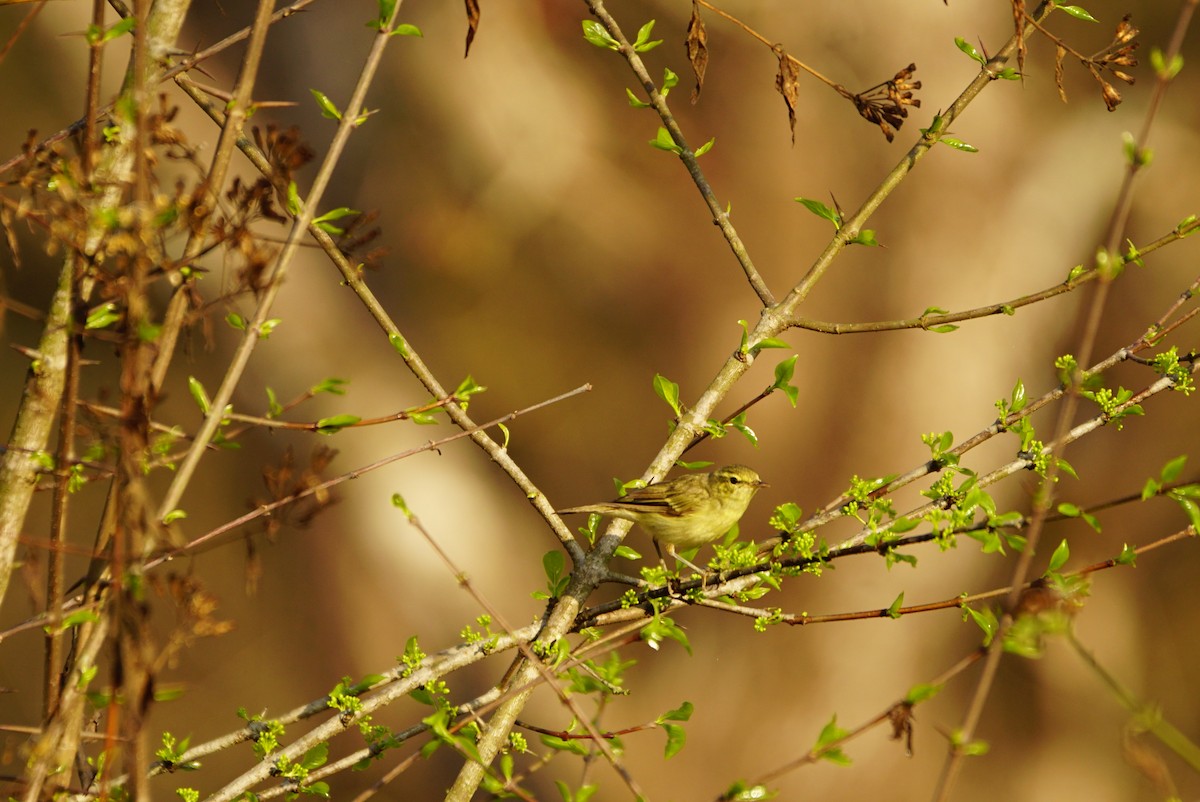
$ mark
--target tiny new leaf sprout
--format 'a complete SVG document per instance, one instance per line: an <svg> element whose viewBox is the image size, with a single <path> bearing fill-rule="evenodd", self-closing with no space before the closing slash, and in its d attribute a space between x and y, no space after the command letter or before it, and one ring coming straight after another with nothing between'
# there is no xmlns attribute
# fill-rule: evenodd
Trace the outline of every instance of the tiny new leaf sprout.
<svg viewBox="0 0 1200 802"><path fill-rule="evenodd" d="M565 562L565 555L560 551L554 550L546 553L543 557L543 566L548 582L546 591L535 591L531 594L534 599L549 600L560 598L565 591L570 579L569 575L564 576Z"/></svg>
<svg viewBox="0 0 1200 802"><path fill-rule="evenodd" d="M963 616L964 622L969 616L980 628L984 634L983 646L987 646L992 641L999 627L999 622L994 611L989 607L979 611L969 606L963 606Z"/></svg>
<svg viewBox="0 0 1200 802"><path fill-rule="evenodd" d="M124 18L107 29L94 25L89 25L85 34L85 39L90 46L94 46L107 43L133 30L136 24L136 17L131 15Z"/></svg>
<svg viewBox="0 0 1200 802"><path fill-rule="evenodd" d="M674 153L677 155L682 154L683 150L678 144L676 144L669 131L665 128L660 126L655 139L649 141L650 145L658 149Z"/></svg>
<svg viewBox="0 0 1200 802"><path fill-rule="evenodd" d="M187 518L187 511L177 508L167 513L162 519L162 523L166 526L175 521Z"/></svg>
<svg viewBox="0 0 1200 802"><path fill-rule="evenodd" d="M378 14L376 18L367 22L366 26L382 31L392 18L397 4L397 0L378 0ZM396 25L390 32L388 36L412 36L423 37L423 34L417 26L411 24L404 23Z"/></svg>
<svg viewBox="0 0 1200 802"><path fill-rule="evenodd" d="M594 46L614 50L618 50L620 46L619 42L610 35L600 22L593 20L583 20L582 26L585 39Z"/></svg>
<svg viewBox="0 0 1200 802"><path fill-rule="evenodd" d="M117 304L111 302L107 302L99 305L90 310L86 319L85 328L90 330L107 328L117 322L121 319Z"/></svg>
<svg viewBox="0 0 1200 802"><path fill-rule="evenodd" d="M454 399L464 411L468 408L470 398L476 394L486 391L487 387L478 384L470 374L458 385L453 394Z"/></svg>
<svg viewBox="0 0 1200 802"><path fill-rule="evenodd" d="M1059 572L1069 559L1070 555L1070 550L1067 540L1063 539L1057 547L1051 557L1046 571L1043 576L1047 576Z"/></svg>
<svg viewBox="0 0 1200 802"><path fill-rule="evenodd" d="M904 594L902 591L887 609L885 614L892 619L898 619L902 617L902 615L900 611L903 605Z"/></svg>
<svg viewBox="0 0 1200 802"><path fill-rule="evenodd" d="M242 332L246 329L246 321L241 315L235 312L231 312L225 316L225 320L231 327Z"/></svg>
<svg viewBox="0 0 1200 802"><path fill-rule="evenodd" d="M1000 422L1003 426L1005 420L1011 415L1020 412L1027 404L1026 391L1022 381L1018 379L1012 391L1008 400L1002 399L998 400L995 405L1000 415Z"/></svg>
<svg viewBox="0 0 1200 802"><path fill-rule="evenodd" d="M1176 54L1169 65L1165 61L1164 55L1162 50L1156 46L1151 49L1150 58L1150 63L1156 74L1160 79L1168 81L1174 79L1182 69L1184 61L1182 54Z"/></svg>
<svg viewBox="0 0 1200 802"><path fill-rule="evenodd" d="M400 356L405 359L410 358L411 353L407 343L404 337L397 333L389 334L389 342Z"/></svg>
<svg viewBox="0 0 1200 802"><path fill-rule="evenodd" d="M855 244L872 247L879 247L875 231L870 229L863 229L857 233L854 237L847 240L847 244L853 245Z"/></svg>
<svg viewBox="0 0 1200 802"><path fill-rule="evenodd" d="M759 442L756 432L746 423L747 412L743 411L729 421L728 426L742 434L753 445L757 446Z"/></svg>
<svg viewBox="0 0 1200 802"><path fill-rule="evenodd" d="M324 418L317 421L316 430L319 434L330 435L334 434L342 429L356 424L361 421L361 417L348 414L343 414Z"/></svg>
<svg viewBox="0 0 1200 802"><path fill-rule="evenodd" d="M1073 503L1064 502L1057 505L1057 510L1062 516L1073 518L1078 518L1084 521L1098 533L1102 531L1100 524L1097 518Z"/></svg>
<svg viewBox="0 0 1200 802"><path fill-rule="evenodd" d="M788 398L793 407L797 407L799 388L791 383L798 354L779 362L775 369L775 380L770 389L782 391Z"/></svg>
<svg viewBox="0 0 1200 802"><path fill-rule="evenodd" d="M935 306L930 306L925 309L919 317L922 323L922 329L935 333L950 333L960 328L954 324L943 324L935 326L930 326L926 324L924 319L930 316L949 314L949 310Z"/></svg>
<svg viewBox="0 0 1200 802"><path fill-rule="evenodd" d="M201 382L193 376L189 376L188 381L189 391L195 401L203 414L206 415L211 411L211 402Z"/></svg>
<svg viewBox="0 0 1200 802"><path fill-rule="evenodd" d="M271 387L267 387L266 392L268 400L268 409L266 415L267 419L274 419L283 413L283 407L278 401L277 397L274 391Z"/></svg>
<svg viewBox="0 0 1200 802"><path fill-rule="evenodd" d="M1153 159L1153 150L1149 148L1143 148L1138 146L1137 141L1131 132L1126 131L1122 133L1122 149L1126 159L1129 164L1134 167L1142 167L1149 166Z"/></svg>
<svg viewBox="0 0 1200 802"><path fill-rule="evenodd" d="M1073 17L1098 24L1099 21L1087 11L1081 7L1072 5L1057 5L1052 7L1063 11Z"/></svg>
<svg viewBox="0 0 1200 802"><path fill-rule="evenodd" d="M328 212L314 219L313 222L317 227L329 234L335 236L339 236L345 233L343 229L332 224L331 222L347 216L361 214L361 212L347 207L339 207Z"/></svg>
<svg viewBox="0 0 1200 802"><path fill-rule="evenodd" d="M812 751L821 759L840 765L849 765L852 761L837 744L851 734L849 731L837 726L837 717L835 713L829 722L824 726Z"/></svg>
<svg viewBox="0 0 1200 802"><path fill-rule="evenodd" d="M664 639L672 639L681 644L690 655L692 651L689 640L683 630L669 617L656 615L651 622L641 629L640 634L641 639L651 648L657 651Z"/></svg>
<svg viewBox="0 0 1200 802"><path fill-rule="evenodd" d="M378 12L376 19L367 23L368 27L382 28L390 21L395 10L398 4L398 0L377 0Z"/></svg>
<svg viewBox="0 0 1200 802"><path fill-rule="evenodd" d="M170 772L178 770L187 771L193 771L199 769L202 765L197 761L181 761L182 756L188 751L190 743L190 736L178 741L170 732L164 732L162 736L162 747L156 751L155 755L161 763L164 769Z"/></svg>
<svg viewBox="0 0 1200 802"><path fill-rule="evenodd" d="M633 49L638 53L643 53L653 49L662 44L663 40L650 40L651 35L656 21L652 19L639 28L637 36L633 44Z"/></svg>
<svg viewBox="0 0 1200 802"><path fill-rule="evenodd" d="M401 511L409 519L413 518L413 514L402 495L399 493L393 493L391 500L392 505ZM414 638L409 642L415 642Z"/></svg>
<svg viewBox="0 0 1200 802"><path fill-rule="evenodd" d="M979 52L977 48L961 37L955 37L954 41L957 48L973 60L977 62L981 65L986 65L987 59Z"/></svg>
<svg viewBox="0 0 1200 802"><path fill-rule="evenodd" d="M978 148L957 138L949 136L942 136L937 140L941 143L960 151L974 153L978 152Z"/></svg>
<svg viewBox="0 0 1200 802"><path fill-rule="evenodd" d="M1148 478L1142 490L1141 499L1145 500L1160 494L1165 486L1175 481L1181 473L1187 461L1187 455L1182 455L1167 462L1161 470L1159 479Z"/></svg>
<svg viewBox="0 0 1200 802"><path fill-rule="evenodd" d="M295 217L300 216L302 209L302 202L299 195L298 189L294 181L288 183L287 192L287 208L290 214Z"/></svg>
<svg viewBox="0 0 1200 802"><path fill-rule="evenodd" d="M940 693L944 686L941 684L921 683L910 688L905 697L905 704L914 705L928 700Z"/></svg>
<svg viewBox="0 0 1200 802"><path fill-rule="evenodd" d="M259 328L259 339L267 339L277 326L282 323L282 319L278 318L273 318L264 321Z"/></svg>
<svg viewBox="0 0 1200 802"><path fill-rule="evenodd" d="M842 223L842 218L839 212L835 209L831 208L819 201L802 197L797 197L793 200L801 204L815 215L824 219L828 220L833 224L836 231L840 230Z"/></svg>
<svg viewBox="0 0 1200 802"><path fill-rule="evenodd" d="M323 93L318 90L310 88L310 90L321 110L322 116L331 119L342 120L342 113L332 101Z"/></svg>
<svg viewBox="0 0 1200 802"><path fill-rule="evenodd" d="M678 75L668 68L664 68L664 74L663 85L661 91L661 95L665 98L667 97L671 89L679 83L679 79Z"/></svg>
<svg viewBox="0 0 1200 802"><path fill-rule="evenodd" d="M777 338L771 337L760 340L751 345L749 342L749 325L747 321L740 318L737 322L742 327L743 331L739 348L739 353L752 356L757 356L760 351L766 349L785 349L790 348L789 344Z"/></svg>
<svg viewBox="0 0 1200 802"><path fill-rule="evenodd" d="M686 743L686 732L681 725L669 723L675 721L689 721L694 709L692 703L685 701L679 708L665 713L658 717L655 721L664 731L667 736L667 740L664 758L670 758L679 752Z"/></svg>
<svg viewBox="0 0 1200 802"><path fill-rule="evenodd" d="M1141 252L1130 239L1126 239L1127 249L1124 257L1125 263L1133 263L1141 267L1145 267Z"/></svg>
<svg viewBox="0 0 1200 802"><path fill-rule="evenodd" d="M653 387L656 395L666 402L672 409L677 419L682 416L682 410L679 398L679 386L675 383L660 374L656 374L653 381Z"/></svg>
<svg viewBox="0 0 1200 802"><path fill-rule="evenodd" d="M1137 553L1134 547L1126 543L1123 546L1121 552L1113 561L1118 565L1122 565L1132 567L1136 567L1136 561Z"/></svg>

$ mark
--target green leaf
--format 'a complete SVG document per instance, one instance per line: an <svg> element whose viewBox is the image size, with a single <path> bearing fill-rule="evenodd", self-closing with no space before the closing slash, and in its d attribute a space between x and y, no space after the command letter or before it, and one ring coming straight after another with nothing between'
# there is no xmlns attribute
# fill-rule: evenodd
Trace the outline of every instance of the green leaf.
<svg viewBox="0 0 1200 802"><path fill-rule="evenodd" d="M905 702L911 705L920 703L932 698L938 694L945 687L941 684L937 684L921 683L910 688L905 697Z"/></svg>
<svg viewBox="0 0 1200 802"><path fill-rule="evenodd" d="M643 53L653 49L662 44L662 40L655 40L651 41L649 37L652 33L656 21L652 19L643 25L639 30L633 46L634 50L639 53Z"/></svg>
<svg viewBox="0 0 1200 802"><path fill-rule="evenodd" d="M288 185L287 190L287 207L290 214L294 217L300 216L302 204L295 181L291 181Z"/></svg>
<svg viewBox="0 0 1200 802"><path fill-rule="evenodd" d="M850 733L836 724L837 718L836 713L823 728L814 747L814 751L821 752L820 758L841 765L849 765L851 760L840 748L832 745L847 737Z"/></svg>
<svg viewBox="0 0 1200 802"><path fill-rule="evenodd" d="M1098 23L1099 21L1088 12L1079 6L1067 5L1061 5L1055 7L1067 13L1075 18L1091 22Z"/></svg>
<svg viewBox="0 0 1200 802"><path fill-rule="evenodd" d="M650 141L649 144L658 149L671 152L677 154L682 154L682 148L675 143L668 130L663 127L659 127L658 132L655 139Z"/></svg>
<svg viewBox="0 0 1200 802"><path fill-rule="evenodd" d="M978 148L956 138L945 136L941 136L938 141L957 150L974 153L978 152Z"/></svg>
<svg viewBox="0 0 1200 802"><path fill-rule="evenodd" d="M85 324L85 328L89 330L102 329L114 324L121 319L117 304L111 302L107 302L99 305L89 311Z"/></svg>
<svg viewBox="0 0 1200 802"><path fill-rule="evenodd" d="M341 112L326 95L318 90L310 88L310 91L316 100L319 107L324 117L332 119L341 120L342 116Z"/></svg>
<svg viewBox="0 0 1200 802"><path fill-rule="evenodd" d="M544 554L542 562L547 578L551 584L556 583L562 577L562 573L565 567L565 556L561 551L553 550Z"/></svg>
<svg viewBox="0 0 1200 802"><path fill-rule="evenodd" d="M346 216L361 214L358 210L354 210L347 207L340 207L312 220L314 224L323 231L334 236L339 236L345 233L343 228L333 225L332 222Z"/></svg>
<svg viewBox="0 0 1200 802"><path fill-rule="evenodd" d="M348 383L348 380L335 377L329 377L312 386L309 391L312 395L327 393L340 396L345 394L344 386Z"/></svg>
<svg viewBox="0 0 1200 802"><path fill-rule="evenodd" d="M679 386L660 374L656 374L653 381L654 392L671 407L674 413L676 418L681 417L682 413L679 398Z"/></svg>
<svg viewBox="0 0 1200 802"><path fill-rule="evenodd" d="M941 334L950 333L958 329L959 326L952 324L944 324L938 326L930 327L926 329L928 331Z"/></svg>
<svg viewBox="0 0 1200 802"><path fill-rule="evenodd" d="M1185 454L1171 460L1165 464L1160 473L1161 481L1165 484L1174 482L1180 475L1186 463L1188 456Z"/></svg>
<svg viewBox="0 0 1200 802"><path fill-rule="evenodd" d="M342 414L323 418L317 421L317 432L321 434L330 435L335 433L348 426L351 426L361 421L361 417L348 414Z"/></svg>
<svg viewBox="0 0 1200 802"><path fill-rule="evenodd" d="M641 559L642 555L631 547L624 545L620 545L614 552L614 556L630 560L637 560Z"/></svg>
<svg viewBox="0 0 1200 802"><path fill-rule="evenodd" d="M848 240L848 244L855 244L878 248L879 244L876 238L876 234L874 230L864 229L853 238Z"/></svg>
<svg viewBox="0 0 1200 802"><path fill-rule="evenodd" d="M964 53L977 62L982 65L986 65L986 58L971 44L961 37L956 37L954 41L956 46Z"/></svg>
<svg viewBox="0 0 1200 802"><path fill-rule="evenodd" d="M1126 543L1123 545L1121 553L1115 560L1116 564L1136 567L1136 558L1137 556L1135 548Z"/></svg>
<svg viewBox="0 0 1200 802"><path fill-rule="evenodd" d="M667 741L664 753L664 758L670 758L679 752L684 746L686 742L686 732L684 728L676 724L662 723L661 726L667 736Z"/></svg>
<svg viewBox="0 0 1200 802"><path fill-rule="evenodd" d="M824 204L819 201L802 197L797 197L793 199L802 205L814 214L833 223L835 230L840 230L842 223L841 215L835 210Z"/></svg>
<svg viewBox="0 0 1200 802"><path fill-rule="evenodd" d="M1010 396L1010 412L1016 412L1022 410L1027 403L1026 391L1022 381L1018 379L1014 387Z"/></svg>
<svg viewBox="0 0 1200 802"><path fill-rule="evenodd" d="M652 105L648 102L642 101L637 97L631 89L627 88L626 89L629 105L635 108L647 108Z"/></svg>
<svg viewBox="0 0 1200 802"><path fill-rule="evenodd" d="M413 36L423 38L423 33L418 26L408 23L401 23L394 28L390 35L393 36Z"/></svg>
<svg viewBox="0 0 1200 802"><path fill-rule="evenodd" d="M94 43L89 36L89 43L96 44L104 44L132 31L135 27L136 23L136 17L131 15L122 19L104 31ZM91 31L91 27L89 25L89 35Z"/></svg>
<svg viewBox="0 0 1200 802"><path fill-rule="evenodd" d="M968 606L963 608L965 616L971 617L974 621L983 631L985 635L983 643L986 647L994 637L998 629L999 623L993 611L989 607L982 610L977 610Z"/></svg>
<svg viewBox="0 0 1200 802"><path fill-rule="evenodd" d="M583 20L582 26L585 39L595 46L614 50L618 50L620 46L619 42L609 35L607 31L600 22L593 20Z"/></svg>
<svg viewBox="0 0 1200 802"><path fill-rule="evenodd" d="M1069 560L1070 554L1069 546L1067 540L1063 539L1052 555L1047 569L1047 573L1058 572L1062 567Z"/></svg>
<svg viewBox="0 0 1200 802"><path fill-rule="evenodd" d="M667 712L658 717L657 721L689 721L694 711L694 705L688 701L684 701L681 706L673 710Z"/></svg>
<svg viewBox="0 0 1200 802"><path fill-rule="evenodd" d="M211 402L201 382L193 376L188 376L188 385L190 393L204 415L210 414L211 406Z"/></svg>
<svg viewBox="0 0 1200 802"><path fill-rule="evenodd" d="M391 20L399 0L377 0L378 12L376 21L367 24L377 27L388 24L386 23Z"/></svg>
<svg viewBox="0 0 1200 802"><path fill-rule="evenodd" d="M757 446L759 442L757 434L746 422L747 411L743 411L736 416L727 425L742 434L752 445Z"/></svg>
<svg viewBox="0 0 1200 802"><path fill-rule="evenodd" d="M1161 49L1156 46L1151 49L1150 60L1152 66L1158 76L1163 80L1169 81L1176 77L1181 70L1184 64L1184 59L1182 54L1176 54L1169 65L1165 63L1165 58Z"/></svg>
<svg viewBox="0 0 1200 802"><path fill-rule="evenodd" d="M710 151L715 144L715 137L713 137L698 149L695 151L694 156L698 158Z"/></svg>
<svg viewBox="0 0 1200 802"><path fill-rule="evenodd" d="M324 765L328 758L329 747L327 743L320 743L306 751L299 763L308 770L312 770Z"/></svg>
<svg viewBox="0 0 1200 802"><path fill-rule="evenodd" d="M891 619L898 619L902 617L900 610L903 604L904 594L902 591L892 603L887 610L886 613Z"/></svg>
<svg viewBox="0 0 1200 802"><path fill-rule="evenodd" d="M793 377L795 365L798 358L798 354L777 363L775 370L775 381L771 389L783 391L794 408L797 404L799 388L790 383Z"/></svg>

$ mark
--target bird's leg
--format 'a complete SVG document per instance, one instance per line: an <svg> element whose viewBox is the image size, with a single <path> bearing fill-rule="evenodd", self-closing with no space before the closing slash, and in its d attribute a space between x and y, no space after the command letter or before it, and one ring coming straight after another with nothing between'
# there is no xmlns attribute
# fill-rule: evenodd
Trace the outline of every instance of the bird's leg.
<svg viewBox="0 0 1200 802"><path fill-rule="evenodd" d="M653 540L654 544L662 565L667 573L668 589L672 596L677 596L681 585L682 581L677 575L673 576L667 568L666 560L664 556L664 550L666 555L694 570L702 578L702 588L707 572L677 553L673 544L665 544L661 546L657 540Z"/></svg>

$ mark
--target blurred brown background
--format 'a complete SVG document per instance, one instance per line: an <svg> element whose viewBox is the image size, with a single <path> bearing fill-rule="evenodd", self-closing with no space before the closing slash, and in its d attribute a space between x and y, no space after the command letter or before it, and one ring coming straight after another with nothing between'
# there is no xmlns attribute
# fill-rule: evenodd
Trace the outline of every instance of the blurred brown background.
<svg viewBox="0 0 1200 802"><path fill-rule="evenodd" d="M466 26L459 3L406 2L401 13L425 38L394 40L367 106L379 110L354 136L323 206L378 210L389 257L369 280L411 343L448 387L470 374L490 389L470 403L480 422L590 381L593 392L511 423L513 455L557 507L610 498L613 478L638 476L661 444L670 413L650 387L656 371L679 383L685 403L695 399L739 340L738 318L756 320L758 304L678 160L647 145L660 121L624 99L634 80L621 58L582 39L583 3L486 3L470 58L461 58ZM540 614L541 555L556 544L524 499L482 452L464 441L368 475L336 491L340 503L305 530L285 529L275 545L260 545L265 571L257 596L244 594L244 551L235 543L172 566L204 580L238 630L192 648L164 681L186 687L184 698L155 708L153 726L201 742L237 727L236 707L272 716L325 694L341 677L385 671L414 633L429 653L450 645L480 611L388 501L397 490L478 587L516 626ZM1106 112L1093 79L1068 61L1065 106L1053 85L1053 47L1033 37L1023 83L997 81L952 128L980 154L935 149L871 221L884 248L847 250L801 311L827 321L883 320L1010 299L1059 282L1098 246L1122 173L1120 132L1140 129L1151 86L1149 47L1165 45L1180 3L1122 5L1105 0L1086 4L1099 26L1056 15L1050 27L1085 53L1104 48L1126 10L1143 31L1138 82L1115 113ZM669 101L693 147L717 137L701 163L769 286L781 297L826 245L831 227L791 200L802 195L854 209L976 72L953 37L998 50L1012 29L1008 2L728 3L721 6L852 92L874 85L915 61L922 103L890 145L835 92L803 76L793 146L770 50L706 12L711 54L705 91L695 107L682 42L689 2L611 2L608 6L630 37L651 17L665 44L645 57L656 78L669 66L683 78ZM831 714L852 728L943 671L980 641L955 612L754 633L749 620L690 610L679 615L696 651L631 649L630 697L613 706L604 724L630 727L690 699L696 706L685 751L664 763L659 733L625 737L627 762L652 799L704 799L806 752ZM1076 349L1082 291L1017 313L968 323L952 335L912 332L837 337L790 331L801 394L797 410L776 395L749 413L759 447L733 434L688 457L751 464L770 482L743 523L744 536L766 538L769 511L784 500L819 508L859 477L904 473L929 456L920 434L951 429L959 441L987 426L1019 376L1035 397L1054 385L1053 357ZM1156 799L1156 793L1121 758L1127 715L1061 642L1040 661L1005 659L980 732L993 751L967 766L956 799ZM322 396L294 417L388 414L427 398L323 258L313 251L296 261L275 312L285 323L257 352L234 406L262 413L267 385L285 400L330 375L351 380L346 397ZM1076 630L1108 670L1198 739L1195 547L1184 543L1143 556L1135 570L1101 572ZM344 105L369 44L375 3L321 1L272 29L256 99L297 101L296 108L261 111L252 123L298 124L318 154L333 135L307 91L315 87ZM917 549L918 570L866 558L843 561L823 577L795 580L763 603L818 614L918 603L1003 586L1012 564L963 539L958 550ZM0 66L7 121L0 127L0 158L16 153L28 127L47 135L79 117L84 89L88 3L49 3ZM848 746L854 767L813 766L781 780L782 798L926 800L976 677L974 672L918 711L914 758L876 730ZM1194 402L1176 393L1151 400L1145 417L1085 439L1066 455L1085 481L1064 480L1060 494L1081 505L1136 491L1166 460L1199 446ZM1190 67L1173 87L1153 133L1154 164L1140 179L1128 237L1145 244L1199 209L1200 88ZM306 459L313 437L252 434L243 450L209 456L184 501L191 538L265 499L258 470L289 446ZM1105 355L1138 336L1195 277L1196 240L1157 253L1115 286L1097 354ZM1163 500L1104 513L1102 535L1078 523L1050 528L1045 551L1068 536L1074 567L1116 555L1123 543L1145 544L1185 524L1174 505ZM0 722L37 724L41 644L28 632L0 645ZM213 350L197 335L177 364L159 417L195 428L200 418L185 389L188 374L216 388L235 335L219 323ZM451 432L399 423L318 440L341 450L332 468L342 472ZM252 3L198 4L179 45L204 47L250 22ZM46 303L57 262L33 251L18 272L3 258L5 294L30 305ZM385 798L437 799L458 766L444 750L385 791ZM245 747L205 761L210 773L158 780L163 798L182 783L209 791L253 758ZM0 406L11 421L27 362L6 347L0 358ZM484 690L504 672L507 655L448 679L458 701ZM772 381L772 367L790 352L769 350L722 407L728 413ZM215 144L218 131L175 90L181 124L194 144ZM566 727L570 716L545 692L523 717L547 727ZM983 472L1013 456L1011 437L968 455L963 465ZM242 51L235 47L205 65L208 84L231 85ZM543 799L557 798L551 779L578 780L577 767L561 760L529 784ZM992 489L1003 508L1029 509L1030 476ZM332 778L335 799L347 798L380 775L378 770ZM32 347L38 325L8 314L5 341ZM16 585L2 609L6 627L30 614L29 600ZM1167 757L1184 799L1200 796L1200 779ZM401 728L423 714L415 704L388 710L377 721ZM611 771L599 769L600 800L629 798ZM0 39L8 39L28 7L0 8ZM233 277L216 261L202 289L210 298ZM95 525L82 510L73 516L74 539L86 548ZM1121 368L1109 384L1148 384L1148 370ZM89 393L115 387L104 367L87 377ZM105 491L96 485L78 498L97 509ZM649 539L635 530L629 544L650 555Z"/></svg>

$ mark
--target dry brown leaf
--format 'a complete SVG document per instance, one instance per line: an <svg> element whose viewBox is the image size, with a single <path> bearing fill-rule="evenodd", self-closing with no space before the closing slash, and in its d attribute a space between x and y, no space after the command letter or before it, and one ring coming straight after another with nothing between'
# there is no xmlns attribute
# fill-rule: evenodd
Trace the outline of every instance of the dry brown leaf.
<svg viewBox="0 0 1200 802"><path fill-rule="evenodd" d="M789 121L793 146L795 141L795 129L796 121L795 110L798 97L798 90L799 68L790 58L781 45L775 45L774 50L779 60L779 69L775 81L776 89L782 95L788 108Z"/></svg>
<svg viewBox="0 0 1200 802"><path fill-rule="evenodd" d="M464 58L468 57L470 48L478 28L480 16L480 9L478 0L465 0L465 4L467 16L468 26L464 56Z"/></svg>
<svg viewBox="0 0 1200 802"><path fill-rule="evenodd" d="M697 0L693 0L691 17L689 20L685 45L688 59L696 79L696 84L691 96L691 103L695 104L698 100L702 90L708 59L707 34L704 23L699 13L699 5Z"/></svg>
<svg viewBox="0 0 1200 802"><path fill-rule="evenodd" d="M1067 97L1063 81L1064 75L1063 63L1067 52L1063 45L1058 45L1056 50L1055 67L1055 82L1062 102L1067 103Z"/></svg>

